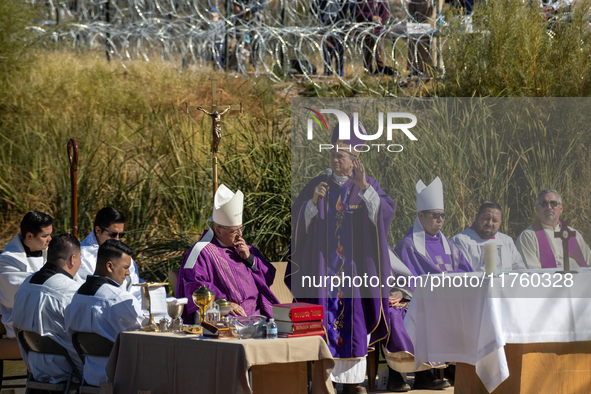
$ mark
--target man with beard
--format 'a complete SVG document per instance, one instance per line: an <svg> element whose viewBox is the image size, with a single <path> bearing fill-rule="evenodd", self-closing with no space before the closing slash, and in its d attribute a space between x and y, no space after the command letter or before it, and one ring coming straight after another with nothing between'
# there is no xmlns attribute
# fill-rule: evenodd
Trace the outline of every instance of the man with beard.
<svg viewBox="0 0 591 394"><path fill-rule="evenodd" d="M526 267L530 269L543 268L558 268L563 269L563 247L561 238L555 238L554 233L562 229L562 224L559 219L563 210L562 199L558 192L553 189L544 189L538 195L536 201L536 212L538 216L538 220L524 230L517 239L516 245L517 249L521 254ZM588 267L591 260L591 251L579 232L571 228L576 232L576 237L570 239L568 243L571 267Z"/></svg>
<svg viewBox="0 0 591 394"><path fill-rule="evenodd" d="M476 219L471 227L455 235L452 240L459 248L470 263L475 271L484 271L484 244L491 243L497 245L499 257L497 260L497 272L525 269L521 256L515 246L512 238L498 231L501 225L502 217L502 209L498 203L490 201L486 201L480 207Z"/></svg>

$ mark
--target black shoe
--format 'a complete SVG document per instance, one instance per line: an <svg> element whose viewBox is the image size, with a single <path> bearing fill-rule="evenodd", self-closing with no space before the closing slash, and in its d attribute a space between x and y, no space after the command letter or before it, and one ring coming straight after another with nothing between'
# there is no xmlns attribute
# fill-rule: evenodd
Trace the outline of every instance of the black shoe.
<svg viewBox="0 0 591 394"><path fill-rule="evenodd" d="M387 387L388 391L395 392L405 392L410 391L411 387L406 383L404 379L400 373L388 367L389 371Z"/></svg>
<svg viewBox="0 0 591 394"><path fill-rule="evenodd" d="M414 390L418 389L435 390L442 390L451 386L448 381L444 380L436 379L431 370L425 370L427 371L415 372L415 382L413 386Z"/></svg>
<svg viewBox="0 0 591 394"><path fill-rule="evenodd" d="M444 370L444 377L448 380L449 380L451 385L453 385L453 383L455 380L455 376L456 366L454 365L448 365Z"/></svg>

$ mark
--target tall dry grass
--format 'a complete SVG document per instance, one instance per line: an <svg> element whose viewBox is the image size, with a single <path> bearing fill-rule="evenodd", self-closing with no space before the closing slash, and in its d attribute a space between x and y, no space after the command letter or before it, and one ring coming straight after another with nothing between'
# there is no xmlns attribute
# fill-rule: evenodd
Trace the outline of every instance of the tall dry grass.
<svg viewBox="0 0 591 394"><path fill-rule="evenodd" d="M164 279L170 266L174 265L206 227L206 219L211 216L210 119L197 111L187 115L182 112L185 101L192 105L209 105L211 100L210 78L217 77L219 104L243 102L245 115L232 112L224 116L219 180L234 189L241 188L245 193L245 221L249 230L245 236L272 260L282 259L287 250L289 219L289 168L289 131L284 102L277 98L271 84L262 79L248 80L201 69L180 71L172 64L152 62L107 63L99 53L43 52L30 73L23 73L13 81L9 93L0 99L3 109L0 126L0 198L2 230L0 237L3 243L14 235L23 214L32 209L48 212L56 219L55 232L69 231L70 223L69 164L65 153L67 139L76 137L80 150L78 178L80 236L89 234L96 210L111 204L125 213L129 234L128 242L139 251L138 261L148 278Z"/></svg>
<svg viewBox="0 0 591 394"><path fill-rule="evenodd" d="M515 0L477 2L472 18L472 30L467 32L458 14L448 13L449 26L443 31L446 43L443 54L447 72L437 87L436 96L470 97L475 96L494 97L578 97L591 95L591 37L590 14L591 2L587 0L573 2L572 7L563 6L556 14L545 20L539 6L540 2Z"/></svg>
<svg viewBox="0 0 591 394"><path fill-rule="evenodd" d="M591 190L590 176L588 118L591 101L584 99L531 99L523 98L487 99L462 99L442 98L433 100L362 100L358 99L336 100L302 99L295 101L292 127L295 135L292 163L293 196L296 196L306 182L329 166L329 153L319 154L317 144L330 138L328 132L315 134L313 142L305 141L307 115L303 108L339 108L347 111L357 109L365 127L371 135L377 130L377 112L409 112L417 115L418 123L411 131L419 140L411 141L398 132L390 143L400 143L405 149L399 153L378 152L374 149L359 156L368 174L374 177L398 205L388 238L390 245L395 245L412 225L416 214L415 183L421 178L427 184L439 175L444 185L445 210L448 215L443 231L449 237L472 225L481 202L489 200L497 201L503 209L504 217L500 231L508 234L515 239L521 231L535 220L535 197L539 191L548 188L557 189L563 196L565 208L563 217L591 241L591 207L587 204ZM383 137L379 143L387 143Z"/></svg>

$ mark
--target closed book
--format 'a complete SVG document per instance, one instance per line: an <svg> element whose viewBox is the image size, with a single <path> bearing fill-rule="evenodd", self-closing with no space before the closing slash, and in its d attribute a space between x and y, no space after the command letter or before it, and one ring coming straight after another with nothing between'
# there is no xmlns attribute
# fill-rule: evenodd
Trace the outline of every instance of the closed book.
<svg viewBox="0 0 591 394"><path fill-rule="evenodd" d="M304 322L296 322L276 321L278 333L293 334L304 333L318 331L323 331L324 329L323 320L318 321Z"/></svg>
<svg viewBox="0 0 591 394"><path fill-rule="evenodd" d="M313 332L304 333L296 334L278 334L278 338L291 338L300 337L313 336L317 336L315 335L321 336L326 340L324 331L315 331Z"/></svg>
<svg viewBox="0 0 591 394"><path fill-rule="evenodd" d="M273 304L273 318L277 320L289 322L314 321L323 320L324 314L323 306L309 303L289 303L285 304Z"/></svg>

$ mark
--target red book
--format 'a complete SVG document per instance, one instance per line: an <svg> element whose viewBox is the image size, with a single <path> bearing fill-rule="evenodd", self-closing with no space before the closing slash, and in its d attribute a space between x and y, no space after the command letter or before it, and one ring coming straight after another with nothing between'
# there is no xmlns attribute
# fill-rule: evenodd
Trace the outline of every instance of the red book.
<svg viewBox="0 0 591 394"><path fill-rule="evenodd" d="M299 334L311 332L324 331L323 320L318 321L304 322L296 322L276 321L278 333L283 334Z"/></svg>
<svg viewBox="0 0 591 394"><path fill-rule="evenodd" d="M273 318L276 320L291 322L314 321L323 320L324 315L323 306L309 303L289 303L285 304L273 304Z"/></svg>
<svg viewBox="0 0 591 394"><path fill-rule="evenodd" d="M314 336L318 335L324 337L322 338L326 340L324 331L317 331L313 332L304 333L296 334L278 334L278 338L292 338L299 337Z"/></svg>

